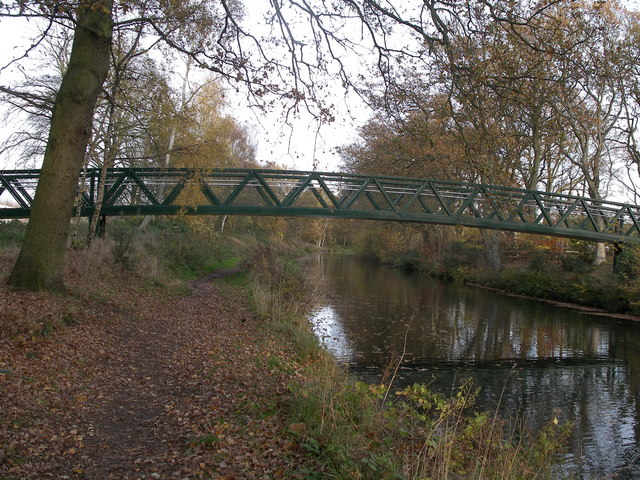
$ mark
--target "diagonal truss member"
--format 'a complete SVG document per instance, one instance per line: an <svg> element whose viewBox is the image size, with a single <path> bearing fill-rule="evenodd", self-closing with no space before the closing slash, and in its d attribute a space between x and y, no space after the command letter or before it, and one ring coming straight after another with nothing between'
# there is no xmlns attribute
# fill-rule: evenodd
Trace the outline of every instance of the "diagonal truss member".
<svg viewBox="0 0 640 480"><path fill-rule="evenodd" d="M98 169L89 169L78 182L79 212L81 216L90 216L94 213L99 190L104 192L100 213L104 215L233 215L314 216L443 224L523 232L609 242L635 242L640 240L640 206L581 197L491 185L412 178L335 173L249 169L201 170L183 169L118 168L110 170L103 185L99 183L100 173ZM0 170L0 218L25 218L29 216L40 170Z"/></svg>

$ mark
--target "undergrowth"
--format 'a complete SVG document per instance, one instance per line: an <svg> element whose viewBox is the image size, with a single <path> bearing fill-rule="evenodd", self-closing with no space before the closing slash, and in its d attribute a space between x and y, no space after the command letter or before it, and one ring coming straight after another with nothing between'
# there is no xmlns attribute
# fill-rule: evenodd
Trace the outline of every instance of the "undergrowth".
<svg viewBox="0 0 640 480"><path fill-rule="evenodd" d="M69 269L98 271L116 267L146 278L152 284L164 284L177 277L188 280L220 268L230 268L242 262L248 265L250 272L246 279L256 310L274 334L295 345L298 352L291 364L278 367L295 373L289 388L290 434L299 447L322 466L318 471L299 471L306 479L405 479L409 480L482 479L550 479L568 433L568 426L559 426L551 419L548 427L534 437L521 432L511 431L494 415L474 410L474 401L477 393L471 384L462 384L451 398L447 398L432 392L423 385L415 385L397 392L388 385L367 385L346 374L317 342L304 315L313 304L315 291L306 280L300 265L291 259L301 253L293 248L255 240L222 238L211 232L198 232L177 221L158 222L151 230L139 231L134 220L121 219L110 223L107 238L95 241L89 249L79 250L68 261ZM53 319L34 318L33 326L46 336L55 325L73 322L74 312L66 309Z"/></svg>
<svg viewBox="0 0 640 480"><path fill-rule="evenodd" d="M640 309L637 304L638 283L631 282L624 278L600 271L596 271L591 274L569 274L560 275L554 272L506 270L497 274L467 273L463 280L470 283L477 284L511 293L599 308L612 312L621 313L640 314Z"/></svg>
<svg viewBox="0 0 640 480"><path fill-rule="evenodd" d="M15 219L13 220L0 220L0 248L19 247L23 239L26 228L26 222Z"/></svg>
<svg viewBox="0 0 640 480"><path fill-rule="evenodd" d="M196 230L178 218L156 222L153 226L143 230L138 229L139 220L119 219L110 224L106 241L110 242L114 261L126 269L139 272L144 276L162 283L176 277L182 280L191 280L238 262L232 248L225 238L211 231Z"/></svg>
<svg viewBox="0 0 640 480"><path fill-rule="evenodd" d="M289 334L301 352L291 369L300 373L290 387L290 409L292 433L303 450L324 466L322 472L304 471L305 478L438 480L453 479L553 479L554 466L559 460L570 431L570 425L559 426L556 419L550 419L549 425L535 436L509 429L495 414L474 411L477 392L470 383L463 383L450 399L433 392L423 385L414 385L397 392L389 385L367 385L356 380L341 369L327 352L320 347L303 315L312 304L313 293L300 270L287 255L272 248L261 247L254 250L251 260L250 288L256 311L269 321L275 332Z"/></svg>

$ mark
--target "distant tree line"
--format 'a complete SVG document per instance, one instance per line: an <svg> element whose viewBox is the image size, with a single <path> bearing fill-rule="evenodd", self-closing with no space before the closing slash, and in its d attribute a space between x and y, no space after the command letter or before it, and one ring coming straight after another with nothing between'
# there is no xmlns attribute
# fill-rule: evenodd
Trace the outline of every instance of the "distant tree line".
<svg viewBox="0 0 640 480"><path fill-rule="evenodd" d="M320 123L334 120L325 93L339 84L364 96L378 113L363 129L364 142L344 149L347 168L404 172L416 176L443 176L563 191L583 191L596 198L605 196L620 160L637 166L640 159L636 139L638 104L638 17L615 2L555 0L404 1L390 0L277 0L245 6L240 0L109 0L47 1L19 0L0 4L0 18L9 22L14 17L37 19L40 30L23 57L41 56L49 76L28 75L23 84L0 85L4 100L30 113L32 126L12 137L11 145L24 147L25 156L42 155L42 173L22 248L8 283L23 289L61 289L64 254L70 230L70 213L77 194L77 181L85 165L185 164L218 155L221 165L252 160L252 148L246 133L220 111L221 82L243 89L258 109L282 102L291 114L303 108L313 113ZM214 76L213 83L191 88L187 77L190 68L208 69ZM159 60L173 57L185 60L182 86L174 87L168 74L173 64ZM497 267L498 256L496 233L484 232L485 244Z"/></svg>
<svg viewBox="0 0 640 480"><path fill-rule="evenodd" d="M482 2L469 3L445 21L441 42L426 45L411 62L399 61L395 68L396 80L383 89L372 88L368 100L377 113L361 128L359 140L341 150L346 170L357 172L396 174L496 184L605 199L625 188L628 200L637 202L638 172L640 165L638 120L640 116L640 14L614 1L556 2ZM500 269L499 241L505 234L482 231L486 252L494 269ZM594 264L605 262L605 244L598 244Z"/></svg>

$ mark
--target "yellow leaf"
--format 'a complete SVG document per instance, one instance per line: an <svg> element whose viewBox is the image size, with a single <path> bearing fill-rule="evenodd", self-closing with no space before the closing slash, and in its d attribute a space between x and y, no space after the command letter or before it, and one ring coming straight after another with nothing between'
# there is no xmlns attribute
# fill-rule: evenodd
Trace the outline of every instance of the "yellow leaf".
<svg viewBox="0 0 640 480"><path fill-rule="evenodd" d="M289 431L293 433L298 435L302 435L305 433L306 429L306 425L303 423L294 423L290 425L289 426Z"/></svg>
<svg viewBox="0 0 640 480"><path fill-rule="evenodd" d="M75 400L79 403L82 403L87 401L87 395L83 394L78 394L74 395Z"/></svg>

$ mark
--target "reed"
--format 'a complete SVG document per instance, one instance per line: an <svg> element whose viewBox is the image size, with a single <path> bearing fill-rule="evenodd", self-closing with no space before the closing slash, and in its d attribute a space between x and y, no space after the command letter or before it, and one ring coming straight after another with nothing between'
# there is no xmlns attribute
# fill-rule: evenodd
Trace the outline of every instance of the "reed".
<svg viewBox="0 0 640 480"><path fill-rule="evenodd" d="M292 432L300 447L320 465L318 471L304 471L305 478L441 480L460 479L495 479L508 480L557 478L557 467L570 431L570 425L557 425L557 420L550 419L548 427L536 435L529 434L524 430L509 429L496 413L477 412L474 408L477 391L469 381L462 382L449 398L433 392L426 385L414 385L399 391L394 390L392 385L367 385L356 380L337 365L333 358L319 346L304 315L313 297L313 289L306 284L304 275L285 254L278 254L273 248L259 247L251 257L250 285L255 307L277 333L287 333L301 353L292 367L299 373L289 388L292 396L289 400Z"/></svg>

